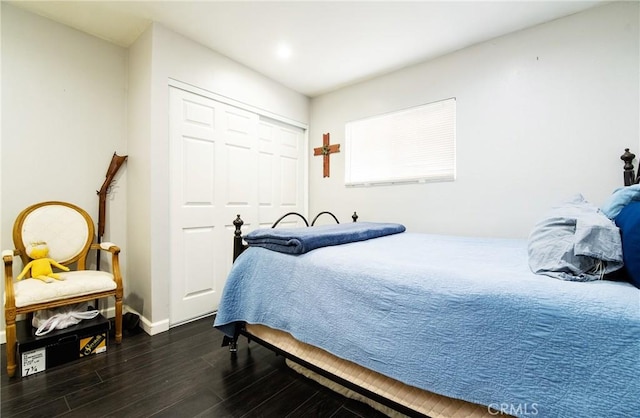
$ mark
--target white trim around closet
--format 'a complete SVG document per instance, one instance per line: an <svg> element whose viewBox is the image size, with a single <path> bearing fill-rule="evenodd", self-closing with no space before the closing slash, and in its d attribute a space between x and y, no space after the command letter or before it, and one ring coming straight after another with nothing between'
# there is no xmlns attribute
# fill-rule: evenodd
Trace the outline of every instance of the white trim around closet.
<svg viewBox="0 0 640 418"><path fill-rule="evenodd" d="M169 86L174 87L199 95L212 99L219 102L252 112L259 115L303 129L308 132L308 124L300 122L255 106L209 91L188 83L183 82L175 79L169 78Z"/></svg>

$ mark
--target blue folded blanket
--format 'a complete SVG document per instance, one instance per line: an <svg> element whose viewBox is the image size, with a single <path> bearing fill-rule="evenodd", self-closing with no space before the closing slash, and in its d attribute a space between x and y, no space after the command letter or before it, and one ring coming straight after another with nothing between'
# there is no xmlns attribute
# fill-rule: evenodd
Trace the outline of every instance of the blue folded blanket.
<svg viewBox="0 0 640 418"><path fill-rule="evenodd" d="M315 226L306 228L258 229L251 232L244 237L245 241L251 246L256 246L287 254L303 254L320 247L331 246L360 241L405 232L405 228L402 224L387 223L357 222L358 223Z"/></svg>

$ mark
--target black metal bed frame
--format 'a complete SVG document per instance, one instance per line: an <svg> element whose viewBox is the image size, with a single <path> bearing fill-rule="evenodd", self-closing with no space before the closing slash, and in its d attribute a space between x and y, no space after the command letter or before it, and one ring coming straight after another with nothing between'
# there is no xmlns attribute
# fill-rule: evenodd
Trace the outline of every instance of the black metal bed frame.
<svg viewBox="0 0 640 418"><path fill-rule="evenodd" d="M249 245L244 244L242 234L241 228L244 222L241 217L239 213L233 223L235 228L234 232L233 251L233 263L237 258ZM322 211L314 217L310 225L306 218L301 214L297 212L289 212L280 217L272 224L271 228L275 228L283 219L289 216L296 216L302 219L307 227L314 226L318 218L322 215L328 215L332 217L338 225L340 223L335 215L328 211ZM357 222L358 216L355 211L351 217L353 222Z"/></svg>
<svg viewBox="0 0 640 418"><path fill-rule="evenodd" d="M240 335L247 337L248 341L254 341L282 356L293 361L310 370L343 386L368 398L410 417L425 417L425 415L349 381L323 369L269 343L253 335L246 330L246 325L242 323L237 325L233 339L225 335L222 346L229 346L232 356L237 354L237 341ZM640 169L636 175L633 164L636 156L626 148L624 153L620 158L624 163L624 185L629 186L635 184L640 184ZM233 262L248 246L243 243L241 228L244 222L238 214L233 223L234 227ZM275 228L286 216L298 216L303 220L306 226L310 226L305 217L297 212L290 212L277 219L271 227ZM314 217L311 226L315 224L316 220L322 215L329 215L339 224L338 220L331 212L323 211ZM352 216L353 222L357 222L358 216L355 211Z"/></svg>

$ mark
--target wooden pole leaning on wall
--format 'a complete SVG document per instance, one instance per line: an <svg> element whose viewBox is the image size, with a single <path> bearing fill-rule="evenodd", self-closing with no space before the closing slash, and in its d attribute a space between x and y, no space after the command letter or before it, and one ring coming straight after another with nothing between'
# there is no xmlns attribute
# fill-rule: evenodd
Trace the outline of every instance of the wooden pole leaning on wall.
<svg viewBox="0 0 640 418"><path fill-rule="evenodd" d="M100 244L105 231L106 215L106 198L109 193L116 174L126 160L128 156L119 156L114 152L103 183L100 189L97 193L99 197L99 214L98 219L97 242ZM96 259L96 270L100 270L100 251L98 249Z"/></svg>

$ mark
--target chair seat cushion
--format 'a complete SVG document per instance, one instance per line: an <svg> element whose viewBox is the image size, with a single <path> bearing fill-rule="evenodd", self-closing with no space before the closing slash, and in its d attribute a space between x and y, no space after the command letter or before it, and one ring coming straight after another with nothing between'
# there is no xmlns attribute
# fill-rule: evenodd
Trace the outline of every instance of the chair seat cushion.
<svg viewBox="0 0 640 418"><path fill-rule="evenodd" d="M59 273L64 280L55 280L54 282L46 283L40 280L31 278L22 280L14 283L15 303L16 307L23 307L35 304L54 301L61 299L113 290L116 289L116 284L113 278L113 274L107 272L88 270L79 271L63 272Z"/></svg>

